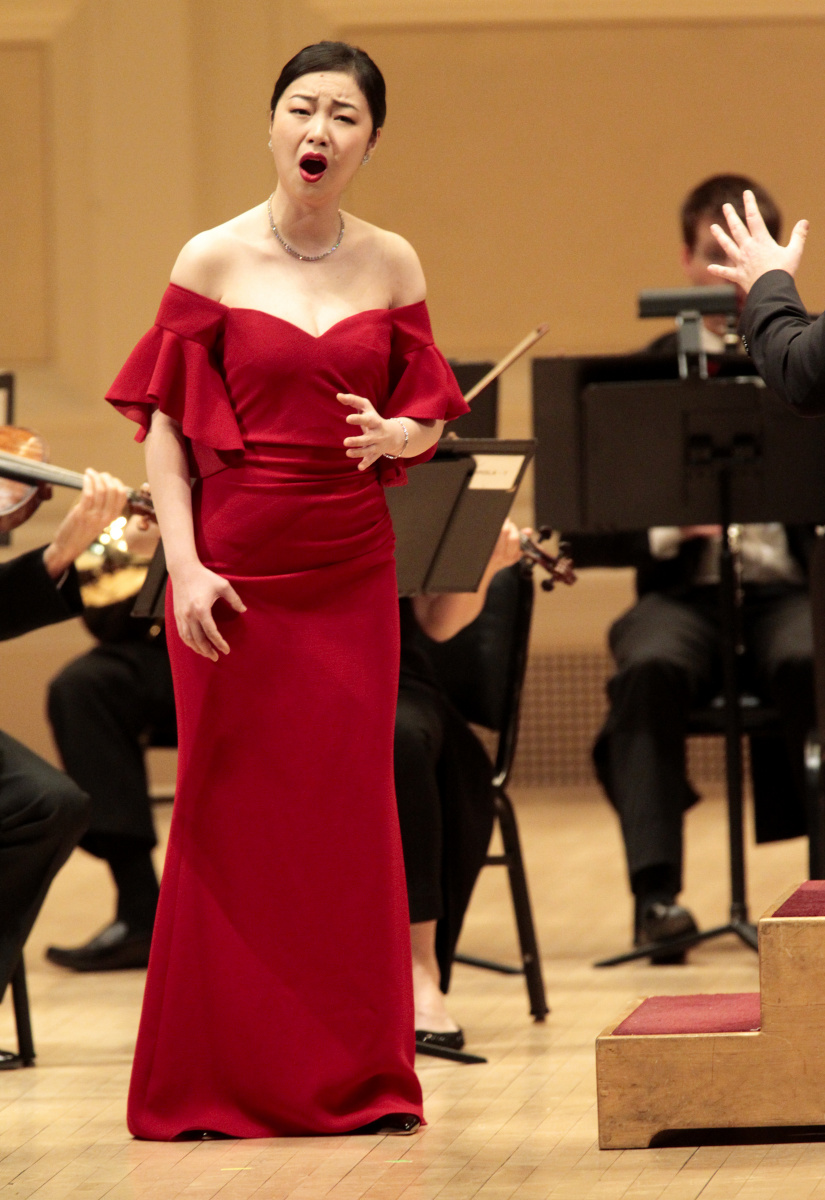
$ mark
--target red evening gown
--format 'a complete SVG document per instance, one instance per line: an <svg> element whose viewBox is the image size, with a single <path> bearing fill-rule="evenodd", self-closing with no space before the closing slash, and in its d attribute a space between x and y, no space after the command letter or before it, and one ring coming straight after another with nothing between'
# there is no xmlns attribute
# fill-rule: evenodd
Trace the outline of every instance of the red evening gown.
<svg viewBox="0 0 825 1200"><path fill-rule="evenodd" d="M138 1137L166 1140L194 1129L245 1137L341 1133L395 1112L421 1114L421 1092L414 1070L414 1032L408 912L393 782L392 750L399 653L393 534L381 484L404 482L404 468L387 460L362 473L345 454L342 439L360 430L347 425L337 391L367 396L384 416L450 419L467 410L450 370L433 343L425 303L352 314L318 337L260 310L229 307L170 284L153 327L134 349L107 398L145 430L156 406L181 424L190 450L197 547L203 563L230 580L248 608L240 616L219 603L214 611L232 652L214 663L183 646L171 618L166 622L177 698L179 741L178 784L130 1089L128 1127Z"/></svg>

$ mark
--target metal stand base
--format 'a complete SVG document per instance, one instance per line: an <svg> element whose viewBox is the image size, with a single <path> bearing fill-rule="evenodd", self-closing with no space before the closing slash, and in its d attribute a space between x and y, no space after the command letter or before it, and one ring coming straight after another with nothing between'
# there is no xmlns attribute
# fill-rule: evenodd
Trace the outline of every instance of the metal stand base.
<svg viewBox="0 0 825 1200"><path fill-rule="evenodd" d="M736 934L745 945L754 950L758 951L758 938L756 926L745 919L732 917L727 924L662 942L651 942L625 953L594 962L594 967L607 967L660 954L672 955L689 949L703 942L728 934Z"/></svg>
<svg viewBox="0 0 825 1200"><path fill-rule="evenodd" d="M489 1061L486 1058L461 1051L426 1043L416 1042L416 1053L430 1056L468 1065L477 1064L485 1064Z"/></svg>

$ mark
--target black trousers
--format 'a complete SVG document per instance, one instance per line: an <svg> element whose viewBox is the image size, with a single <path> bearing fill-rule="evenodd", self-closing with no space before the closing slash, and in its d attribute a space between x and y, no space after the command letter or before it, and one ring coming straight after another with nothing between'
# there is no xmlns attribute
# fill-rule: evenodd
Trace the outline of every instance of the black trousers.
<svg viewBox="0 0 825 1200"><path fill-rule="evenodd" d="M448 990L453 956L472 891L487 854L495 816L491 761L468 725L440 689L402 674L397 707L394 748L395 783L408 892L411 923L437 919L436 948L443 992Z"/></svg>
<svg viewBox="0 0 825 1200"><path fill-rule="evenodd" d="M92 798L89 827L80 844L91 853L104 857L112 838L127 839L148 850L156 841L143 754L150 741L176 745L174 698L170 665L164 641L103 643L67 665L49 684L48 712L55 740L68 775Z"/></svg>
<svg viewBox="0 0 825 1200"><path fill-rule="evenodd" d="M442 891L443 832L442 803L437 772L445 735L443 710L436 696L426 687L402 687L399 692L394 741L394 774L405 867L411 924L442 918L444 909Z"/></svg>
<svg viewBox="0 0 825 1200"><path fill-rule="evenodd" d="M64 863L86 827L90 809L89 799L69 778L5 733L0 732L0 1000L4 993L53 878Z"/></svg>
<svg viewBox="0 0 825 1200"><path fill-rule="evenodd" d="M610 712L594 751L597 771L619 815L631 880L643 868L670 866L677 890L681 889L683 811L697 799L686 777L685 745L690 707L707 701L721 688L721 659L717 588L694 588L682 599L650 592L612 626L608 640L618 671L608 684ZM789 767L785 786L772 796L772 804L804 812L804 741L815 724L812 630L809 599L804 589L746 586L743 609L744 656L742 684L778 706ZM792 814L773 813L778 829L786 816L789 831L794 832Z"/></svg>

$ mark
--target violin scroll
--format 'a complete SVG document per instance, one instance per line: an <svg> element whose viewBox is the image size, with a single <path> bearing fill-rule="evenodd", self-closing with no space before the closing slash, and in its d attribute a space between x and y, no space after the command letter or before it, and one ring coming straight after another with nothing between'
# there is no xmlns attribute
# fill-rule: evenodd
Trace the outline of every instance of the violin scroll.
<svg viewBox="0 0 825 1200"><path fill-rule="evenodd" d="M565 553L568 548L566 543L559 543L559 554L554 556L541 549L538 543L547 540L553 532L549 527L544 526L539 529L536 541L523 533L520 534L520 544L523 557L542 567L548 574L548 578L541 580L542 590L551 591L559 581L570 587L577 581L573 560Z"/></svg>

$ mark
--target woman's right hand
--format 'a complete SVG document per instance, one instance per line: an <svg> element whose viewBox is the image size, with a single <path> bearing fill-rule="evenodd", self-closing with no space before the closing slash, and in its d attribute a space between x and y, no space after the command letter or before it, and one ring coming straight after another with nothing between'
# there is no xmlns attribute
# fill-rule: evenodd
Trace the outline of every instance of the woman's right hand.
<svg viewBox="0 0 825 1200"><path fill-rule="evenodd" d="M220 633L212 613L213 606L220 598L240 613L246 612L246 606L228 581L197 562L191 566L177 571L171 576L173 585L174 613L178 632L184 644L194 651L214 661L218 661L218 651L228 655L230 647Z"/></svg>

